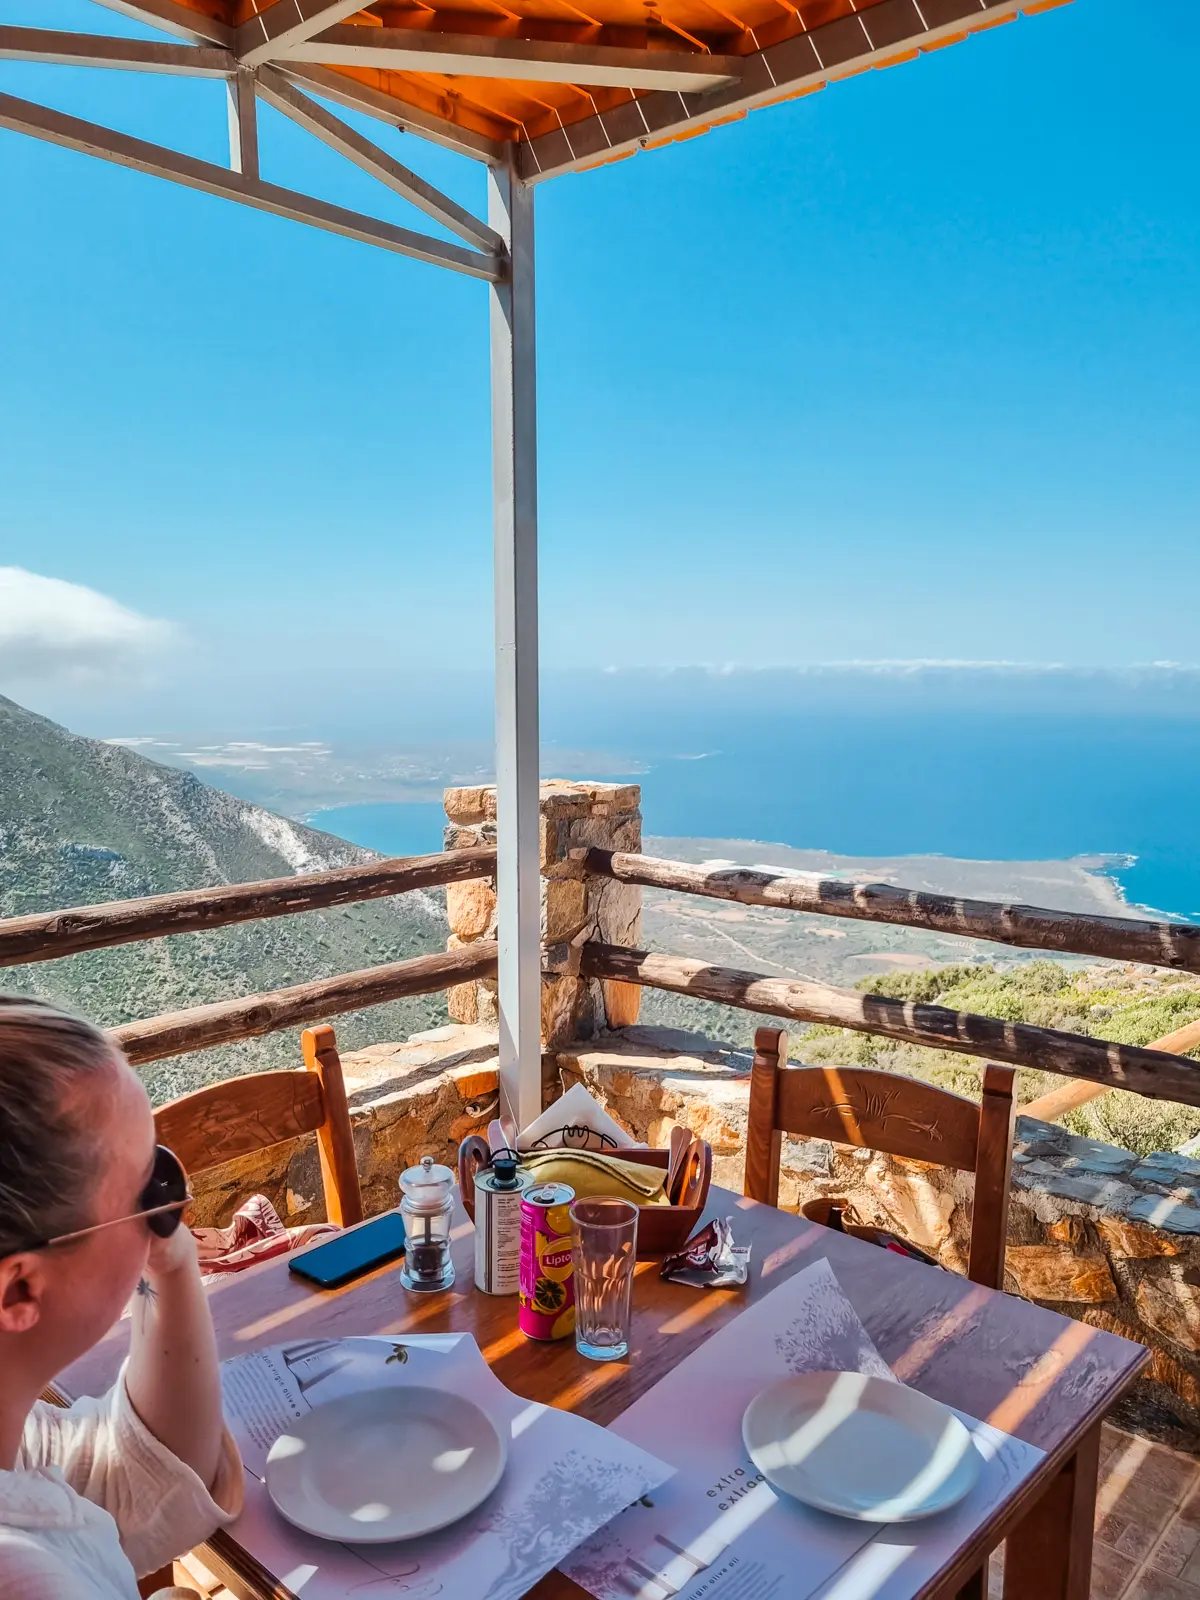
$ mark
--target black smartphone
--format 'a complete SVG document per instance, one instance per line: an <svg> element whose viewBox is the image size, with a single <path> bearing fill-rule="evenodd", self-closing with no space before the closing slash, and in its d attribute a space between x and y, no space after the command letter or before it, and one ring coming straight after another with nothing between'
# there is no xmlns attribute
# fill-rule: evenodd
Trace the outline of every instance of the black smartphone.
<svg viewBox="0 0 1200 1600"><path fill-rule="evenodd" d="M323 1288L339 1286L403 1254L405 1250L405 1229L399 1211L384 1214L295 1255L289 1259L289 1270Z"/></svg>

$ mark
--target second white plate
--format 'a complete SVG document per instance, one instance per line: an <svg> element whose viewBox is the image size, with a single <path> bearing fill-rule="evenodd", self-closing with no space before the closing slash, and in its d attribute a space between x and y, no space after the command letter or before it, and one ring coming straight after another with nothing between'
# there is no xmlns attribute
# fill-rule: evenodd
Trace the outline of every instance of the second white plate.
<svg viewBox="0 0 1200 1600"><path fill-rule="evenodd" d="M412 1538L446 1527L475 1509L496 1487L506 1466L507 1446L488 1417L477 1406L452 1392L406 1385L356 1392L314 1408L273 1444L266 1465L266 1488L279 1511L296 1526L319 1537L355 1543L380 1543Z"/></svg>
<svg viewBox="0 0 1200 1600"><path fill-rule="evenodd" d="M743 1418L743 1438L751 1459L773 1487L813 1507L858 1520L883 1523L907 1521L929 1516L962 1500L979 1477L980 1458L966 1426L944 1406L899 1383L855 1373L822 1372L790 1377L762 1391L751 1403Z"/></svg>

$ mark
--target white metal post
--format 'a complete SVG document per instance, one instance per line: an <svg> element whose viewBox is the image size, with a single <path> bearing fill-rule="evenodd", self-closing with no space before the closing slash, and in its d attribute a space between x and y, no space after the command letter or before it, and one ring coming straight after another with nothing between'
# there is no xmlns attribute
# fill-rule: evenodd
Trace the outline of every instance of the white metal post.
<svg viewBox="0 0 1200 1600"><path fill-rule="evenodd" d="M490 168L488 182L488 222L508 246L511 269L504 281L492 284L490 292L494 524L496 760L498 813L497 924L499 972L499 1074L502 1105L522 1127L541 1111L539 775L537 527L537 444L535 349L534 189L515 180L508 168Z"/></svg>
<svg viewBox="0 0 1200 1600"><path fill-rule="evenodd" d="M229 134L230 168L248 178L259 178L259 159L255 79L253 71L240 69L226 80Z"/></svg>

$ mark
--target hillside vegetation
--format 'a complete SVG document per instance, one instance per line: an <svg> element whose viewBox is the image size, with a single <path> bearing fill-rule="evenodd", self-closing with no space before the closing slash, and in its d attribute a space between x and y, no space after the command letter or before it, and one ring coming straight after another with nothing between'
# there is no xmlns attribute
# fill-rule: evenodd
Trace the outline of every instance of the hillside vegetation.
<svg viewBox="0 0 1200 1600"><path fill-rule="evenodd" d="M957 965L908 973L886 972L865 977L856 986L865 991L1077 1032L1122 1043L1146 1045L1200 1016L1200 988L1172 973L1142 968L1125 969L1108 965L1078 969L1045 959L1017 965ZM793 1058L808 1064L853 1064L900 1072L978 1098L980 1069L977 1059L948 1051L924 1049L838 1028L795 1024L790 1030ZM1063 1124L1074 1132L1113 1143L1142 1154L1175 1147L1200 1133L1200 1108L1153 1100L1116 1090L1064 1116ZM694 1028L748 1047L758 1026L781 1026L780 1020L646 990L643 996L643 1020ZM1054 1074L1022 1070L1018 1076L1018 1101L1024 1105L1068 1081Z"/></svg>
<svg viewBox="0 0 1200 1600"><path fill-rule="evenodd" d="M10 916L146 895L323 870L371 860L372 853L211 788L192 775L147 760L123 746L82 738L0 696L0 915ZM245 995L444 948L447 927L440 894L422 893L81 954L62 960L0 969L0 988L51 998L108 1026L216 1000ZM149 1065L143 1074L156 1102L218 1077L299 1060L298 1033L283 1033ZM340 1042L347 1047L405 1036L445 1020L444 996L432 994L334 1018Z"/></svg>

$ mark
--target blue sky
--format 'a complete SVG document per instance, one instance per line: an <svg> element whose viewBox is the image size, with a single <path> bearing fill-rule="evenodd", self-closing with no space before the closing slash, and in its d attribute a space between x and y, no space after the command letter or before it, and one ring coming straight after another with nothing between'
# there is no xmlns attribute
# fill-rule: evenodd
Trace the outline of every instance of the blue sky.
<svg viewBox="0 0 1200 1600"><path fill-rule="evenodd" d="M1135 48L1124 0L1080 0L896 69L866 75L696 140L538 188L543 652L548 669L737 661L756 666L920 657L1104 664L1200 659L1192 597L1200 587L1200 180L1194 107L1200 16L1192 0L1138 7ZM320 681L356 695L415 681L447 662L485 670L490 656L490 489L485 286L0 131L0 562L89 587L170 628L153 635L159 707L302 703ZM218 85L7 65L0 87L221 160L225 117ZM406 221L402 205L264 111L265 175ZM11 681L10 692L55 712L91 696L93 721L141 704L126 667L90 685ZM412 138L365 127L460 198L482 206L481 171ZM84 0L0 0L0 20L116 32L121 21Z"/></svg>

